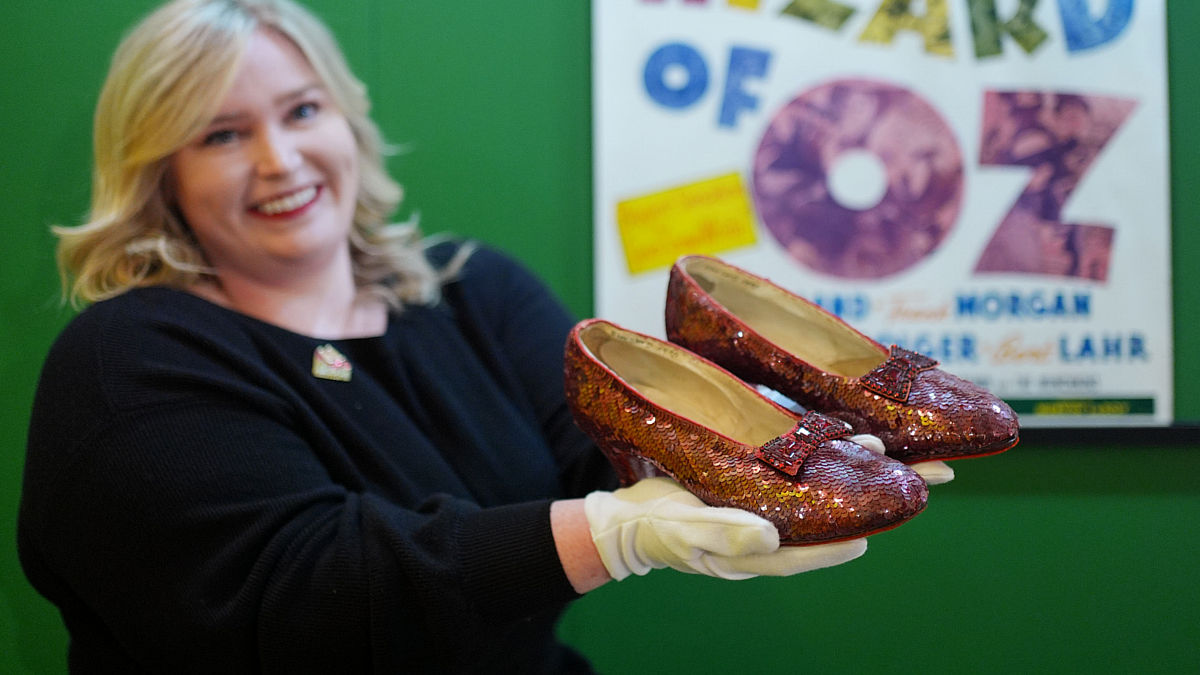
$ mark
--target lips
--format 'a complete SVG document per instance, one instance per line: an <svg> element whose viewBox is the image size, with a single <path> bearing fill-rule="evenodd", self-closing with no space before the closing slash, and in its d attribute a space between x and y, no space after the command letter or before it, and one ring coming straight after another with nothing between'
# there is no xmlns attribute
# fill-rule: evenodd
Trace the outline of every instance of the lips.
<svg viewBox="0 0 1200 675"><path fill-rule="evenodd" d="M263 215L275 217L291 215L302 210L316 200L320 190L318 186L310 186L280 197L259 203L251 207L251 211Z"/></svg>

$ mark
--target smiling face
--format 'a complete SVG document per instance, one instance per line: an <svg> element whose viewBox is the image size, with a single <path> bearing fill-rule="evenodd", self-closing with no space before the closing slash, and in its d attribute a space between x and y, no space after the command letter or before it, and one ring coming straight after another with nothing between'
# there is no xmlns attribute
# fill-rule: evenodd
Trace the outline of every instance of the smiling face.
<svg viewBox="0 0 1200 675"><path fill-rule="evenodd" d="M221 281L234 277L275 286L291 277L323 272L338 264L349 270L349 234L352 227L358 188L358 148L350 126L303 55L291 42L277 33L259 30L250 39L232 85L206 129L169 159L175 203Z"/></svg>

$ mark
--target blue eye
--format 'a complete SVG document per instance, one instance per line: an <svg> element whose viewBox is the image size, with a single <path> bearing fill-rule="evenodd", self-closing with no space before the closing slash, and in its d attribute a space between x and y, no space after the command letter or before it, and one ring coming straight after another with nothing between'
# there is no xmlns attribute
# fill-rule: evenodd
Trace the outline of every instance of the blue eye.
<svg viewBox="0 0 1200 675"><path fill-rule="evenodd" d="M203 145L209 146L226 144L231 143L237 139L237 132L229 129L214 131L206 135L203 139Z"/></svg>
<svg viewBox="0 0 1200 675"><path fill-rule="evenodd" d="M319 105L313 102L306 102L298 105L292 109L291 113L292 119L308 119L316 116L319 111Z"/></svg>

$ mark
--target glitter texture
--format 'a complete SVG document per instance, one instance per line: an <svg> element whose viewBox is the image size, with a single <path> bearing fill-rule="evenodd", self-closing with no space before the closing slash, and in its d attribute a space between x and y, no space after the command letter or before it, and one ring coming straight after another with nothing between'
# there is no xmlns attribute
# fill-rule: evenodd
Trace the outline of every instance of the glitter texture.
<svg viewBox="0 0 1200 675"><path fill-rule="evenodd" d="M902 403L908 402L913 382L921 371L932 369L937 366L937 361L918 353L892 345L889 358L882 364L858 379L864 388Z"/></svg>
<svg viewBox="0 0 1200 675"><path fill-rule="evenodd" d="M671 270L665 316L668 339L722 366L744 380L772 388L801 405L849 423L856 433L871 433L883 440L889 456L908 463L996 454L1014 446L1018 439L1018 418L1010 407L985 389L939 369L931 358L895 347L890 351L823 309L764 280L713 258L692 255L679 260ZM812 365L810 357L782 349L712 296L707 289L718 283L729 293L753 293L785 303L788 316L802 316L826 340L832 335L851 343L846 351L858 354L877 354L877 365L858 377L837 374Z"/></svg>
<svg viewBox="0 0 1200 675"><path fill-rule="evenodd" d="M626 485L651 475L668 475L709 505L739 508L764 517L776 526L785 545L808 545L856 538L895 527L924 510L928 493L924 481L910 467L844 439L849 430L839 421L815 414L798 419L719 367L679 347L594 319L579 323L570 334L565 351L565 384L568 403L579 426L595 440ZM653 382L665 388L675 381L673 368L704 374L696 382L707 383L732 403L732 419L770 418L786 421L777 437L758 446L738 441L727 429L712 428L671 409L633 386L631 382ZM608 361L599 356L613 343L648 356ZM653 364L664 372L630 372L621 369L636 364ZM680 393L690 400L705 398L701 385ZM779 460L782 470L762 454Z"/></svg>
<svg viewBox="0 0 1200 675"><path fill-rule="evenodd" d="M793 476L797 474L805 459L825 441L850 436L851 430L848 424L809 410L791 431L784 435L770 441L759 448L756 457L788 475Z"/></svg>

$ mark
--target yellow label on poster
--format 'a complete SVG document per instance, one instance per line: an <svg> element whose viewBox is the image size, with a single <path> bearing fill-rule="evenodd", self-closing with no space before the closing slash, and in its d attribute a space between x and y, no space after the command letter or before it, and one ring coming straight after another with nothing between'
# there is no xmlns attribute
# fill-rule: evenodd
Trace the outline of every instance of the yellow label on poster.
<svg viewBox="0 0 1200 675"><path fill-rule="evenodd" d="M749 201L739 174L735 173L619 202L616 209L617 224L629 271L634 274L671 265L680 256L693 253L712 254L755 243L755 234Z"/></svg>

